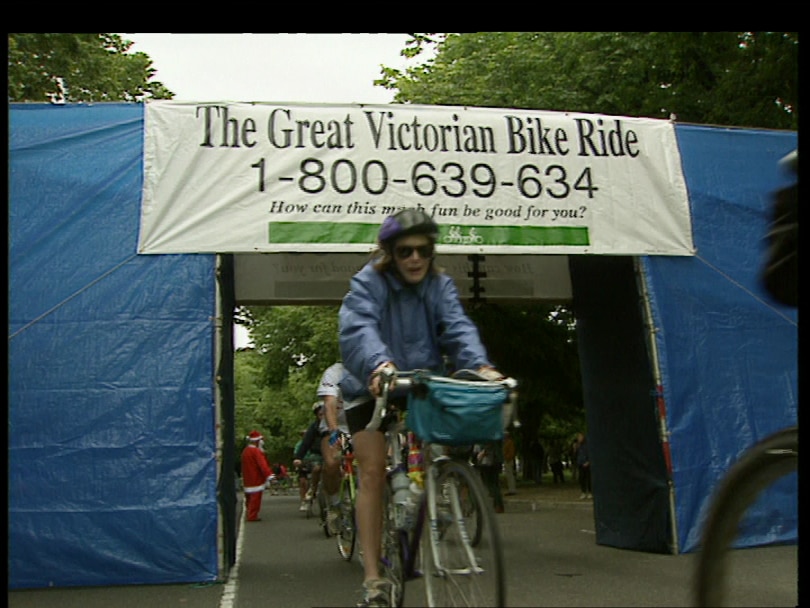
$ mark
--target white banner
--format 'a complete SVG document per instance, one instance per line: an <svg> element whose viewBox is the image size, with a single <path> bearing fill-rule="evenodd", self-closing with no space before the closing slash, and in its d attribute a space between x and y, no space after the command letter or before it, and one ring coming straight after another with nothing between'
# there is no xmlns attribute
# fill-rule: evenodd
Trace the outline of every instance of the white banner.
<svg viewBox="0 0 810 608"><path fill-rule="evenodd" d="M315 252L369 252L384 217L403 207L419 207L431 215L440 227L438 250L449 253L694 255L688 198L673 124L669 121L589 114L446 106L159 102L147 102L145 120L144 183L138 253Z"/></svg>

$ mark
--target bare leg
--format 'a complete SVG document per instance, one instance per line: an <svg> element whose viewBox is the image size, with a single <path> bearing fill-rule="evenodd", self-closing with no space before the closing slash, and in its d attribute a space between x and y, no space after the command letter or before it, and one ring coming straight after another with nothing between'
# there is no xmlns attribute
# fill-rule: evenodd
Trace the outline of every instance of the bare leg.
<svg viewBox="0 0 810 608"><path fill-rule="evenodd" d="M326 437L322 438L321 448L321 452L323 459L323 467L322 471L323 481L323 486L328 496L332 496L338 492L341 479L341 471L340 466L342 455L338 446L333 447L329 445L329 439L327 435Z"/></svg>
<svg viewBox="0 0 810 608"><path fill-rule="evenodd" d="M385 477L385 441L382 432L362 430L353 435L353 443L359 466L359 478L356 508L360 544L363 552L364 581L379 578L379 564L381 548L382 526L382 502Z"/></svg>
<svg viewBox="0 0 810 608"><path fill-rule="evenodd" d="M304 502L306 497L306 493L308 488L308 481L306 477L299 472L299 491L300 501Z"/></svg>
<svg viewBox="0 0 810 608"><path fill-rule="evenodd" d="M317 465L314 465L311 473L309 486L313 492L313 496L316 496L319 488L318 487L321 475L321 464Z"/></svg>

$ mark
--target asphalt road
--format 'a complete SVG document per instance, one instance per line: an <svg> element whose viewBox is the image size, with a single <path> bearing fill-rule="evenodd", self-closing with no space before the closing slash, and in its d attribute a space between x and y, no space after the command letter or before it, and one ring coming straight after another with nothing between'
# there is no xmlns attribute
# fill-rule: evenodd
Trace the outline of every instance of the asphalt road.
<svg viewBox="0 0 810 608"><path fill-rule="evenodd" d="M572 487L550 494L550 489L522 490L508 501L505 513L498 515L507 568L507 605L517 607L564 606L691 606L690 585L695 554L673 556L623 550L595 544L592 502L578 500L578 492ZM334 539L327 539L314 520L305 519L294 496L265 496L261 522L244 524L237 567L227 584L138 586L15 591L9 593L9 608L247 608L331 606L353 606L359 598L362 570L356 555L350 563L340 559ZM798 545L734 551L731 584L734 593L729 606L798 606ZM406 588L406 606L424 606L420 583L414 581Z"/></svg>

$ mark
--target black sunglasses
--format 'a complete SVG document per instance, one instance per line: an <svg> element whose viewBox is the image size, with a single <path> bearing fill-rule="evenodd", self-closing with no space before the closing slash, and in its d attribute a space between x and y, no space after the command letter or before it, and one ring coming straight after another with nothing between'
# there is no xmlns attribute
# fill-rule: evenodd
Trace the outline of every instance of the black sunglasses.
<svg viewBox="0 0 810 608"><path fill-rule="evenodd" d="M405 245L394 247L394 253L395 257L400 260L404 260L410 258L415 250L417 252L419 257L423 259L428 259L433 257L434 251L433 245L429 244L414 247Z"/></svg>

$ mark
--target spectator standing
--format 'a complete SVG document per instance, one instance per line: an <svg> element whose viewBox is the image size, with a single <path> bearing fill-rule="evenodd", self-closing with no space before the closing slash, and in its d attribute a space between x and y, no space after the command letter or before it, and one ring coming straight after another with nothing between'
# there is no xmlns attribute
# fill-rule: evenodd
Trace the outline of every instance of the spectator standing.
<svg viewBox="0 0 810 608"><path fill-rule="evenodd" d="M591 465L587 440L583 433L577 433L577 454L576 459L581 492L580 499L587 499L592 498L591 485Z"/></svg>
<svg viewBox="0 0 810 608"><path fill-rule="evenodd" d="M500 487L500 472L502 468L504 460L502 442L498 441L478 446L475 455L475 459L483 481L494 503L494 509L496 513L504 513L504 505L503 498Z"/></svg>
<svg viewBox="0 0 810 608"><path fill-rule="evenodd" d="M558 441L552 447L549 459L549 464L553 477L553 483L564 483L564 468L562 456L562 450Z"/></svg>
<svg viewBox="0 0 810 608"><path fill-rule="evenodd" d="M568 465L571 470L571 475L573 481L578 479L577 451L578 443L576 437L570 444L569 449Z"/></svg>
<svg viewBox="0 0 810 608"><path fill-rule="evenodd" d="M507 489L505 495L507 496L516 494L515 464L516 450L513 436L508 430L504 432L503 446L504 470L507 483Z"/></svg>
<svg viewBox="0 0 810 608"><path fill-rule="evenodd" d="M530 452L530 459L531 465L529 470L530 478L537 484L541 484L545 458L545 450L537 437L535 437L530 444L529 448Z"/></svg>
<svg viewBox="0 0 810 608"><path fill-rule="evenodd" d="M263 494L273 474L263 450L263 437L258 431L254 430L247 436L248 444L244 449L241 456L241 466L243 481L243 489L245 496L246 520L250 522L255 521L261 521L260 514Z"/></svg>

